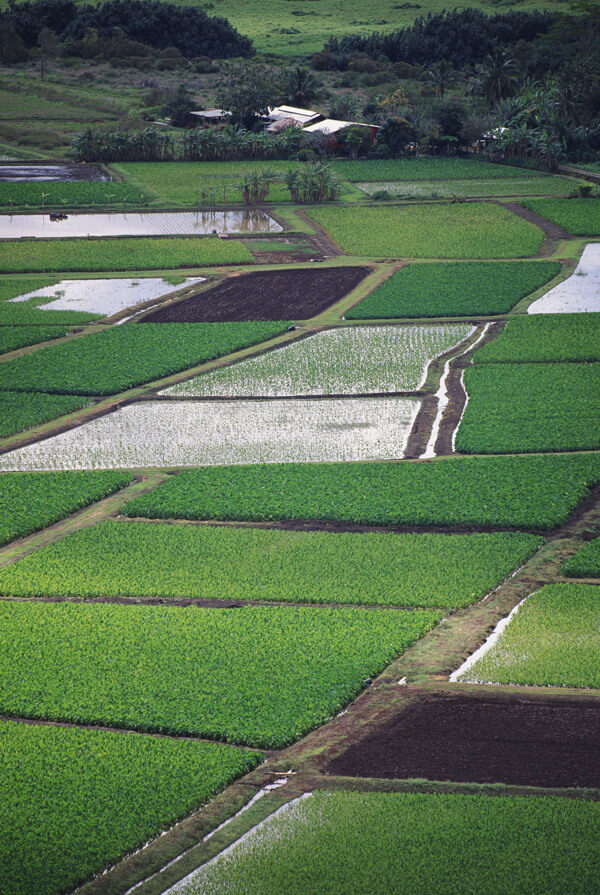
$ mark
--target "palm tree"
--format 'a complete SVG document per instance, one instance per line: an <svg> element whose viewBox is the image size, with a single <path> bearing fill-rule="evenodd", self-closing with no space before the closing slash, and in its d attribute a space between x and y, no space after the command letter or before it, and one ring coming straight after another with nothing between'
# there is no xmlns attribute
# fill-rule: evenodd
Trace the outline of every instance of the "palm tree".
<svg viewBox="0 0 600 895"><path fill-rule="evenodd" d="M476 67L476 79L480 92L487 98L490 103L497 102L511 94L517 81L519 69L517 61L509 56L499 48L495 48L492 53L488 54L482 63Z"/></svg>
<svg viewBox="0 0 600 895"><path fill-rule="evenodd" d="M286 86L284 91L286 100L293 103L302 105L317 95L319 86L317 80L308 67L302 66L296 66L289 74Z"/></svg>
<svg viewBox="0 0 600 895"><path fill-rule="evenodd" d="M428 85L434 87L438 97L443 98L445 92L448 87L452 86L456 78L456 74L449 62L445 59L441 59L430 68L426 74L426 81Z"/></svg>

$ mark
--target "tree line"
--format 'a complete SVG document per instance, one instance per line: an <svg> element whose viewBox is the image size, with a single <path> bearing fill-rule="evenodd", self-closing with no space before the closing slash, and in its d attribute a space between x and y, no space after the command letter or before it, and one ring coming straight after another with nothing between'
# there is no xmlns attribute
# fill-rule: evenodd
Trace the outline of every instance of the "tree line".
<svg viewBox="0 0 600 895"><path fill-rule="evenodd" d="M201 56L213 58L246 57L253 55L254 48L250 38L239 34L225 18L208 16L204 10L157 0L106 0L98 6L86 4L78 5L72 0L28 0L18 3L14 0L9 0L8 8L0 15L0 26L5 44L11 32L26 50L38 46L42 32L49 31L74 54L78 43L92 36L97 40L112 39L116 29L127 40L159 50L174 46L184 56L191 58Z"/></svg>

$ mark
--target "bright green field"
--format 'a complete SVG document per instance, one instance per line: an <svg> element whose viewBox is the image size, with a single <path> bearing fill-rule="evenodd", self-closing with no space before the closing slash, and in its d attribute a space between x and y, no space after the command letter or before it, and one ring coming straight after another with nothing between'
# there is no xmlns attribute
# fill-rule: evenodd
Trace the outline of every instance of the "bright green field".
<svg viewBox="0 0 600 895"><path fill-rule="evenodd" d="M506 895L519 892L540 895L588 895L600 887L600 871L593 851L600 834L600 805L596 802L565 799L446 794L317 791L269 819L238 846L203 868L177 891L184 895L350 895Z"/></svg>
<svg viewBox="0 0 600 895"><path fill-rule="evenodd" d="M181 473L152 492L128 503L124 511L127 515L157 518L258 520L305 519L333 520L368 524L451 525L457 524L488 525L497 528L550 529L561 523L600 480L600 454L563 456L455 458L430 462L307 464L277 464L204 468Z"/></svg>
<svg viewBox="0 0 600 895"><path fill-rule="evenodd" d="M41 306L54 299L36 297L24 302L11 302L10 299L54 284L58 282L56 278L38 276L34 277L0 277L0 326L8 326L37 324L45 327L47 324L67 326L79 323L89 323L103 315L72 311L43 310Z"/></svg>
<svg viewBox="0 0 600 895"><path fill-rule="evenodd" d="M252 262L252 254L240 240L222 240L210 237L200 238L130 238L120 238L32 240L12 240L0 242L0 272L93 271L146 270Z"/></svg>
<svg viewBox="0 0 600 895"><path fill-rule="evenodd" d="M0 890L7 895L56 895L67 892L132 851L208 800L235 778L253 768L261 759L261 755L225 745L124 733L0 722Z"/></svg>
<svg viewBox="0 0 600 895"><path fill-rule="evenodd" d="M588 543L573 557L564 564L562 568L563 574L570 577L586 578L587 577L600 577L600 538L596 538Z"/></svg>
<svg viewBox="0 0 600 895"><path fill-rule="evenodd" d="M0 593L14 595L101 596L149 596L244 600L266 600L318 603L344 603L438 607L461 607L479 599L530 556L543 541L538 537L520 533L475 534L471 535L295 532L180 525L107 522L76 533L0 571Z"/></svg>
<svg viewBox="0 0 600 895"><path fill-rule="evenodd" d="M0 711L24 717L64 719L151 731L191 734L273 748L289 743L336 713L362 690L366 678L377 675L388 663L432 627L441 616L439 612L291 607L247 607L234 610L104 604L0 603L0 631L5 642L0 659Z"/></svg>
<svg viewBox="0 0 600 895"><path fill-rule="evenodd" d="M546 586L526 600L492 649L472 666L460 679L470 681L488 681L510 684L545 686L600 688L600 665L598 658L600 647L600 589L590 584L557 584Z"/></svg>
<svg viewBox="0 0 600 895"><path fill-rule="evenodd" d="M600 315L593 313L578 313L576 314L544 314L518 316L511 318L502 332L489 343L475 352L474 363L499 362L539 362L600 361Z"/></svg>
<svg viewBox="0 0 600 895"><path fill-rule="evenodd" d="M543 217L566 229L570 234L584 236L600 236L600 200L592 198L576 198L574 199L536 199L524 201L521 204Z"/></svg>
<svg viewBox="0 0 600 895"><path fill-rule="evenodd" d="M24 536L54 523L68 515L118 490L131 482L132 474L111 471L93 472L63 472L41 473L7 473L0 475L0 545Z"/></svg>
<svg viewBox="0 0 600 895"><path fill-rule="evenodd" d="M38 343L58 338L65 335L68 331L68 328L64 326L0 326L0 354L6 353L17 349Z"/></svg>
<svg viewBox="0 0 600 895"><path fill-rule="evenodd" d="M464 380L469 400L456 439L456 450L468 453L504 453L538 451L592 450L600 447L600 432L597 425L600 415L600 364L505 364L472 365L465 370Z"/></svg>
<svg viewBox="0 0 600 895"><path fill-rule="evenodd" d="M345 315L346 319L431 317L502 314L508 312L518 301L544 284L560 271L560 265L555 262L465 262L459 264L453 263L412 264L402 268Z"/></svg>
<svg viewBox="0 0 600 895"><path fill-rule="evenodd" d="M0 393L0 437L5 438L34 426L48 421L92 403L85 397L69 395L52 395L35 392L17 392L5 391Z"/></svg>
<svg viewBox="0 0 600 895"><path fill-rule="evenodd" d="M445 180L450 187L454 181L516 181L537 181L541 183L549 183L552 179L561 180L523 168L492 163L482 159L470 159L455 157L427 157L421 158L378 160L351 160L334 162L335 169L343 179L354 182L396 182L399 186L403 183L439 181L441 189Z"/></svg>
<svg viewBox="0 0 600 895"><path fill-rule="evenodd" d="M543 242L542 231L498 205L487 203L416 205L411 206L310 208L310 217L326 229L333 239L346 254L389 258L497 258L524 257L534 254Z"/></svg>
<svg viewBox="0 0 600 895"><path fill-rule="evenodd" d="M132 324L115 327L38 351L0 364L0 390L37 390L59 394L108 395L141 384L269 339L287 329L288 322L250 322L224 323L180 323L136 325Z"/></svg>
<svg viewBox="0 0 600 895"><path fill-rule="evenodd" d="M0 208L6 209L34 207L61 208L101 206L108 207L123 205L138 205L147 203L147 197L136 188L126 183L102 182L50 182L0 182Z"/></svg>

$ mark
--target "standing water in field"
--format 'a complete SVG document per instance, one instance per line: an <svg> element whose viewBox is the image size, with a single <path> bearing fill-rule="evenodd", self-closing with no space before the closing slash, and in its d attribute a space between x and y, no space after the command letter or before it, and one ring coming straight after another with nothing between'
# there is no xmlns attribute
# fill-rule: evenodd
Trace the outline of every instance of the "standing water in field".
<svg viewBox="0 0 600 895"><path fill-rule="evenodd" d="M283 230L281 226L262 209L245 209L238 211L207 211L168 213L163 212L135 213L67 214L0 215L0 239L14 239L26 237L55 238L118 236L155 236L204 235L221 233L274 232Z"/></svg>
<svg viewBox="0 0 600 895"><path fill-rule="evenodd" d="M560 283L530 305L527 314L600 312L600 244L591 243L586 246L575 271L569 278Z"/></svg>
<svg viewBox="0 0 600 895"><path fill-rule="evenodd" d="M41 305L39 309L55 311L59 310L78 311L109 316L122 310L185 288L185 287L203 282L205 278L199 277L182 279L181 283L174 285L159 277L141 278L85 279L63 280L51 286L47 286L27 293L10 300L11 302L24 302L36 298L53 300Z"/></svg>
<svg viewBox="0 0 600 895"><path fill-rule="evenodd" d="M113 180L97 165L84 165L66 164L56 165L34 164L7 164L0 166L0 182L25 182L48 181L70 182L81 181L106 181Z"/></svg>

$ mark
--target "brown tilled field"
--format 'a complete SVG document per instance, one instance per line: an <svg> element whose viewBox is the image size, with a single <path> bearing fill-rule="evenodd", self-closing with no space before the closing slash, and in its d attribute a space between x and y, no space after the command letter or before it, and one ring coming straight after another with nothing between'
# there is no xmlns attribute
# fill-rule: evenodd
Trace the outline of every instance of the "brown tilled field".
<svg viewBox="0 0 600 895"><path fill-rule="evenodd" d="M320 313L342 298L359 284L370 271L368 267L338 267L317 269L291 269L255 272L231 276L212 289L162 308L144 317L143 322L214 322L258 320L305 319Z"/></svg>
<svg viewBox="0 0 600 895"><path fill-rule="evenodd" d="M551 787L600 786L600 705L595 701L542 698L533 699L522 696L473 697L437 695L420 698L400 714L333 760L327 768L327 773L336 775L381 778L421 778L440 781L495 783Z"/></svg>

